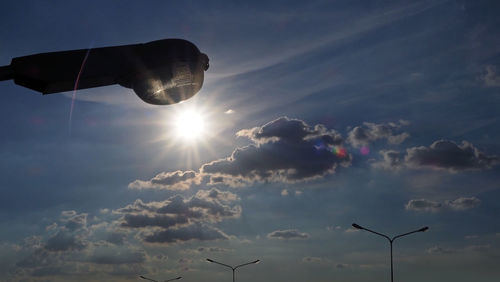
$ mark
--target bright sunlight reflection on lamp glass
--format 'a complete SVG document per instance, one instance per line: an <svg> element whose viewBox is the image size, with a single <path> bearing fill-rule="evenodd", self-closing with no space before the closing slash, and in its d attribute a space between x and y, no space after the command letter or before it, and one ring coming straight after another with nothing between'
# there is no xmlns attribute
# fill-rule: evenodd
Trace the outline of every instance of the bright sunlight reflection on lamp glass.
<svg viewBox="0 0 500 282"><path fill-rule="evenodd" d="M187 140L192 140L200 138L203 135L205 127L204 121L201 115L193 111L187 111L180 114L176 120L175 125L177 135Z"/></svg>

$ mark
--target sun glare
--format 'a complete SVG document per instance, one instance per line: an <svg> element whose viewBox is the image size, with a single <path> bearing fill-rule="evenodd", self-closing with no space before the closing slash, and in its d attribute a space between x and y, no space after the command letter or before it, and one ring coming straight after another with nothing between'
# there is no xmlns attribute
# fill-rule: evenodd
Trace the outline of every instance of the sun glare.
<svg viewBox="0 0 500 282"><path fill-rule="evenodd" d="M197 139L203 136L205 129L205 125L204 120L201 115L193 111L186 111L178 116L175 123L175 127L177 136L190 141Z"/></svg>

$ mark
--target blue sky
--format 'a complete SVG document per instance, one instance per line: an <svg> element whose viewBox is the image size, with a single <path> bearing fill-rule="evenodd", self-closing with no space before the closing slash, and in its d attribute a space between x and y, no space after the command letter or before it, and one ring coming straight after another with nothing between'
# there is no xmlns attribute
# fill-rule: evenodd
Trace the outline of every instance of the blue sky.
<svg viewBox="0 0 500 282"><path fill-rule="evenodd" d="M139 274L159 280L182 276L184 281L231 281L231 270L206 262L207 258L234 265L260 259L261 263L237 269L237 281L378 281L389 279L389 246L383 238L350 228L353 222L392 236L428 226L430 231L405 237L395 242L395 279L409 281L497 281L500 261L500 180L500 114L500 47L498 1L319 1L86 1L81 3L29 1L5 3L0 12L0 65L8 65L13 57L45 52L140 43L167 38L186 38L211 58L202 91L182 104L159 106L146 105L129 89L113 86L77 91L71 120L72 92L45 96L7 81L0 82L0 157L1 184L0 195L0 270L3 281L138 281ZM201 116L205 130L196 138L184 139L176 129L176 120L187 112Z"/></svg>

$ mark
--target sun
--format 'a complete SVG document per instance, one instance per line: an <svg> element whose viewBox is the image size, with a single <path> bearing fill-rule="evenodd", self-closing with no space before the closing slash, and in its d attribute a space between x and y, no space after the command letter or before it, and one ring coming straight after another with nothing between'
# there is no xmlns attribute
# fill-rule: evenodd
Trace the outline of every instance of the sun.
<svg viewBox="0 0 500 282"><path fill-rule="evenodd" d="M193 141L201 138L205 133L206 125L203 116L197 112L192 110L188 110L178 114L174 124L176 135L177 136L187 141Z"/></svg>

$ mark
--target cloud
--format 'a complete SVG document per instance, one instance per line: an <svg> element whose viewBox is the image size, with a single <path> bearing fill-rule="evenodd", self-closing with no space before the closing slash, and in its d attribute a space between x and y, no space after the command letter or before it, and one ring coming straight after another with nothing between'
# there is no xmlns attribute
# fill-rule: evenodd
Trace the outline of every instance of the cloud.
<svg viewBox="0 0 500 282"><path fill-rule="evenodd" d="M428 147L423 146L408 148L405 155L396 151L379 151L383 158L380 162L375 162L373 166L391 170L395 170L403 168L420 169L429 168L427 169L444 170L454 173L461 171L488 169L494 165L498 164L499 158L494 155L487 155L468 142L464 140L460 146L451 141L443 140L437 140Z"/></svg>
<svg viewBox="0 0 500 282"><path fill-rule="evenodd" d="M64 231L60 231L53 236L48 239L45 248L50 251L59 251L76 250L80 250L85 248L85 243L78 238L78 237L73 234Z"/></svg>
<svg viewBox="0 0 500 282"><path fill-rule="evenodd" d="M200 184L202 178L199 174L193 171L178 171L171 172L163 172L157 175L150 180L146 181L136 180L127 186L131 189L155 189L180 190L184 190L189 189L192 184Z"/></svg>
<svg viewBox="0 0 500 282"><path fill-rule="evenodd" d="M232 251L229 249L218 247L199 247L195 249L189 249L181 250L181 253L186 254L195 254L197 255L201 253L219 253Z"/></svg>
<svg viewBox="0 0 500 282"><path fill-rule="evenodd" d="M437 246L434 246L427 249L426 252L430 254L451 254L456 252L456 250L449 248L445 248Z"/></svg>
<svg viewBox="0 0 500 282"><path fill-rule="evenodd" d="M442 203L425 199L413 199L408 202L405 207L406 210L421 212L437 212L446 209L454 211L462 211L474 208L478 206L481 201L474 197L461 197L454 200L449 200Z"/></svg>
<svg viewBox="0 0 500 282"><path fill-rule="evenodd" d="M374 163L373 166L389 170L398 170L403 167L404 167L404 155L397 151L391 150L381 150L380 153L383 157L383 160L379 162Z"/></svg>
<svg viewBox="0 0 500 282"><path fill-rule="evenodd" d="M411 135L405 132L398 134L394 134L393 131L398 129L409 124L407 121L402 120L397 123L383 123L379 124L364 122L362 126L358 126L354 127L351 131L349 131L347 140L352 146L357 147L365 146L376 141L380 139L386 139L388 143L393 144L400 144Z"/></svg>
<svg viewBox="0 0 500 282"><path fill-rule="evenodd" d="M68 229L73 231L82 228L86 228L87 222L87 218L88 214L85 213L77 214L76 211L70 210L72 211L63 211L61 214L61 221L65 223L65 227Z"/></svg>
<svg viewBox="0 0 500 282"><path fill-rule="evenodd" d="M93 253L86 259L86 261L97 264L106 264L110 265L125 264L139 264L145 262L146 258L145 252L141 250L132 250L120 248L100 247L95 249Z"/></svg>
<svg viewBox="0 0 500 282"><path fill-rule="evenodd" d="M435 212L439 211L442 207L441 203L424 199L413 199L408 202L405 206L406 210L418 211L424 211Z"/></svg>
<svg viewBox="0 0 500 282"><path fill-rule="evenodd" d="M178 195L173 196L166 200L161 202L155 202L145 203L138 199L134 203L113 212L123 216L117 221L121 227L126 228L142 229L141 233L141 237L145 242L156 243L172 243L196 239L204 241L205 240L227 239L229 237L221 231L207 224L220 222L225 219L241 217L241 207L232 203L240 199L234 194L227 191L221 191L214 188L209 190L200 190L193 196L188 198Z"/></svg>
<svg viewBox="0 0 500 282"><path fill-rule="evenodd" d="M481 76L481 80L483 81L485 86L490 87L500 87L500 75L498 75L496 67L491 65L489 65L485 67L485 73Z"/></svg>
<svg viewBox="0 0 500 282"><path fill-rule="evenodd" d="M319 257L314 257L306 256L308 257L303 257L302 261L306 263L318 263L323 261L323 259Z"/></svg>
<svg viewBox="0 0 500 282"><path fill-rule="evenodd" d="M338 165L347 166L351 165L351 157L344 149L343 154L336 154L331 151L335 147L340 147L343 141L341 135L332 130L328 130L322 125L311 126L300 120L281 117L262 126L239 131L236 136L245 137L251 140L253 144L234 150L230 157L213 161L202 166L200 170L203 174L210 176L210 184L222 183L231 186L240 186L258 182L281 182L292 183L321 177L325 175L334 173Z"/></svg>
<svg viewBox="0 0 500 282"><path fill-rule="evenodd" d="M458 145L454 142L443 140L436 141L428 147L422 146L407 149L407 154L405 158L406 165L413 168L422 168L424 167L436 169L443 169L453 172L467 170L475 170L489 168L498 163L498 157L494 156L488 156L481 152L469 142L463 141L461 145Z"/></svg>
<svg viewBox="0 0 500 282"><path fill-rule="evenodd" d="M311 236L307 233L302 233L295 229L289 229L287 230L277 230L267 234L267 237L271 239L282 239L286 240L295 239L307 239Z"/></svg>
<svg viewBox="0 0 500 282"><path fill-rule="evenodd" d="M465 254L478 253L486 251L490 249L491 249L491 245L470 245L460 248L447 248L438 246L434 246L426 250L427 253L434 254L446 255L460 253Z"/></svg>
<svg viewBox="0 0 500 282"><path fill-rule="evenodd" d="M106 239L107 242L117 245L123 245L126 239L126 235L125 233L117 232L111 232Z"/></svg>
<svg viewBox="0 0 500 282"><path fill-rule="evenodd" d="M146 233L142 235L145 242L152 243L174 243L187 241L194 240L205 241L209 241L223 239L229 239L229 236L220 230L216 228L206 225L198 223L195 223L190 225L176 228L167 229L150 233Z"/></svg>
<svg viewBox="0 0 500 282"><path fill-rule="evenodd" d="M479 205L481 201L475 197L471 197L467 198L465 197L461 197L457 199L452 201L447 201L446 204L449 207L454 210L460 211L465 210L471 209L478 206Z"/></svg>

